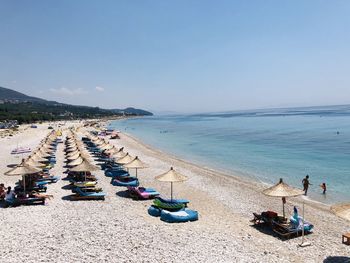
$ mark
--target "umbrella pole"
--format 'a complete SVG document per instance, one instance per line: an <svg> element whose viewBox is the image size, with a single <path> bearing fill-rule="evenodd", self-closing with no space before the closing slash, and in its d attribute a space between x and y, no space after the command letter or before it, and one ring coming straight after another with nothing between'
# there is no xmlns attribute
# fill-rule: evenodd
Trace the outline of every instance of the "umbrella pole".
<svg viewBox="0 0 350 263"><path fill-rule="evenodd" d="M173 199L173 182L171 182L171 203Z"/></svg>
<svg viewBox="0 0 350 263"><path fill-rule="evenodd" d="M25 175L23 175L23 185L24 193L24 197L26 194L26 186Z"/></svg>
<svg viewBox="0 0 350 263"><path fill-rule="evenodd" d="M305 224L304 215L304 208L305 202L303 202L303 209L302 224L302 241L300 245L298 246L303 247L309 246L312 245L308 242L304 242L304 233L305 235L304 230L305 227L304 222Z"/></svg>
<svg viewBox="0 0 350 263"><path fill-rule="evenodd" d="M283 201L282 200L283 206L283 218L285 218L285 205Z"/></svg>
<svg viewBox="0 0 350 263"><path fill-rule="evenodd" d="M137 177L137 167L136 169L136 179Z"/></svg>

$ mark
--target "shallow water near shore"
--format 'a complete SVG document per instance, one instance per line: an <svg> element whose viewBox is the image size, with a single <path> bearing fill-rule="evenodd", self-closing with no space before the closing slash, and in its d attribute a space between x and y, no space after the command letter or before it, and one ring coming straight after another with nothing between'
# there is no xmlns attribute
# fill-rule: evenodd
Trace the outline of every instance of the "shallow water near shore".
<svg viewBox="0 0 350 263"><path fill-rule="evenodd" d="M109 126L140 138L146 143L156 147L161 150L175 155L180 158L212 168L230 172L243 177L249 177L264 183L272 184L282 177L287 183L301 188L301 180L309 173L311 185L309 191L309 197L315 200L330 204L341 201L350 200L350 193L348 189L350 182L350 114L347 106L335 107L258 111L236 112L231 113L190 115L156 116L113 121ZM319 184L327 182L327 194L323 195Z"/></svg>

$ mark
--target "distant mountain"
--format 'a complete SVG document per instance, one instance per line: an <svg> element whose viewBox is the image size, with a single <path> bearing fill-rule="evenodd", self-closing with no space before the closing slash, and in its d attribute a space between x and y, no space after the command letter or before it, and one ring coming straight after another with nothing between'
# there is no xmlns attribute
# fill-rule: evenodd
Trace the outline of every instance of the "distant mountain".
<svg viewBox="0 0 350 263"><path fill-rule="evenodd" d="M11 89L0 87L0 99L1 101L14 102L35 102L51 104L58 103L53 101L48 101L40 98L34 97L29 96Z"/></svg>
<svg viewBox="0 0 350 263"><path fill-rule="evenodd" d="M115 112L115 113L131 115L137 115L148 116L152 116L153 114L154 113L145 110L133 108L131 107L129 107L125 109L112 109L111 111Z"/></svg>
<svg viewBox="0 0 350 263"><path fill-rule="evenodd" d="M35 97L28 96L22 93L6 88L0 87L0 121L9 120L16 120L20 123L29 123L37 121L64 120L62 119L82 119L106 117L111 118L118 116L146 116L153 115L152 113L141 109L128 108L124 109L102 109L98 107L80 106L61 103L54 101L50 101Z"/></svg>

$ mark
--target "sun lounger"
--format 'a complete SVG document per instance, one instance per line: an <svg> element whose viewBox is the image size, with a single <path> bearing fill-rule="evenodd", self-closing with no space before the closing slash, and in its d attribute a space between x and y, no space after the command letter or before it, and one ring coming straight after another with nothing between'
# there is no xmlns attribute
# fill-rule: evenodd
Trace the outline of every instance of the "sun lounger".
<svg viewBox="0 0 350 263"><path fill-rule="evenodd" d="M105 176L109 177L124 176L128 176L130 175L127 171L123 170L106 170L105 172Z"/></svg>
<svg viewBox="0 0 350 263"><path fill-rule="evenodd" d="M266 211L264 212L260 213L262 214L253 213L254 218L250 221L253 222L255 224L263 224L261 223L268 224L272 224L273 220L278 221L280 221L277 213L272 211Z"/></svg>
<svg viewBox="0 0 350 263"><path fill-rule="evenodd" d="M137 187L139 184L138 178L129 176L121 177L120 178L119 176L112 179L111 184L114 186L122 186L129 187L127 186Z"/></svg>
<svg viewBox="0 0 350 263"><path fill-rule="evenodd" d="M198 212L187 208L177 211L173 212L165 210L162 210L161 212L160 219L163 221L170 223L178 223L183 222L194 221L198 220Z"/></svg>
<svg viewBox="0 0 350 263"><path fill-rule="evenodd" d="M72 191L73 193L77 193L78 192L77 188L79 188L84 192L94 192L99 193L97 192L102 192L102 188L92 187L75 187L71 189L73 190Z"/></svg>
<svg viewBox="0 0 350 263"><path fill-rule="evenodd" d="M282 224L284 223L279 223L274 221L272 224L272 230L280 236L284 238L289 238L293 236L297 236L302 234L302 230L303 226L302 225L298 226L294 226L296 225L291 223ZM313 225L307 222L304 222L304 234L308 234L312 232L313 226Z"/></svg>
<svg viewBox="0 0 350 263"><path fill-rule="evenodd" d="M158 197L156 197L153 201L153 205L159 208L164 209L171 211L175 211L186 207L188 202L190 202L187 200L183 200L179 199L175 200L175 199L171 201L169 200Z"/></svg>
<svg viewBox="0 0 350 263"><path fill-rule="evenodd" d="M133 199L140 200L145 200L154 198L158 196L159 196L159 192L155 191L154 189L141 187L130 187L129 185L128 190L129 194Z"/></svg>
<svg viewBox="0 0 350 263"><path fill-rule="evenodd" d="M106 195L104 192L90 192L84 191L80 188L76 188L76 194L71 196L71 199L74 200L104 200Z"/></svg>
<svg viewBox="0 0 350 263"><path fill-rule="evenodd" d="M26 192L36 191L37 192L45 192L47 191L47 187L44 183L44 185L40 184L41 185L37 185L33 187L26 188ZM25 191L23 190L25 189L21 186L17 185L14 189L14 190L16 193L21 192Z"/></svg>
<svg viewBox="0 0 350 263"><path fill-rule="evenodd" d="M97 183L96 181L86 181L84 182L76 182L72 185L75 187L95 187Z"/></svg>
<svg viewBox="0 0 350 263"><path fill-rule="evenodd" d="M5 200L6 206L7 207L12 206L29 205L35 205L40 204L44 205L45 203L45 197L27 197L25 198L17 198L10 200Z"/></svg>
<svg viewBox="0 0 350 263"><path fill-rule="evenodd" d="M161 214L161 209L159 207L152 205L148 208L148 214L155 217L159 217Z"/></svg>
<svg viewBox="0 0 350 263"><path fill-rule="evenodd" d="M58 176L47 176L49 177L44 177L37 180L38 181L47 181L49 183L55 183L61 178Z"/></svg>

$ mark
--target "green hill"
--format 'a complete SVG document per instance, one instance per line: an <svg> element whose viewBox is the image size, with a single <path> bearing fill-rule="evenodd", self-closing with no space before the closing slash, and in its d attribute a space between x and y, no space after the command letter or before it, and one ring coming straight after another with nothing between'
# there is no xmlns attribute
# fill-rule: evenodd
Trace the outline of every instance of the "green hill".
<svg viewBox="0 0 350 263"><path fill-rule="evenodd" d="M6 88L0 87L0 121L9 120L16 120L20 123L29 123L37 121L46 121L72 119L83 119L94 118L126 116L137 116L152 115L152 113L139 109L129 108L122 110L116 110L102 109L98 107L79 106L61 103L53 101L49 101L39 98L28 96L22 93Z"/></svg>

